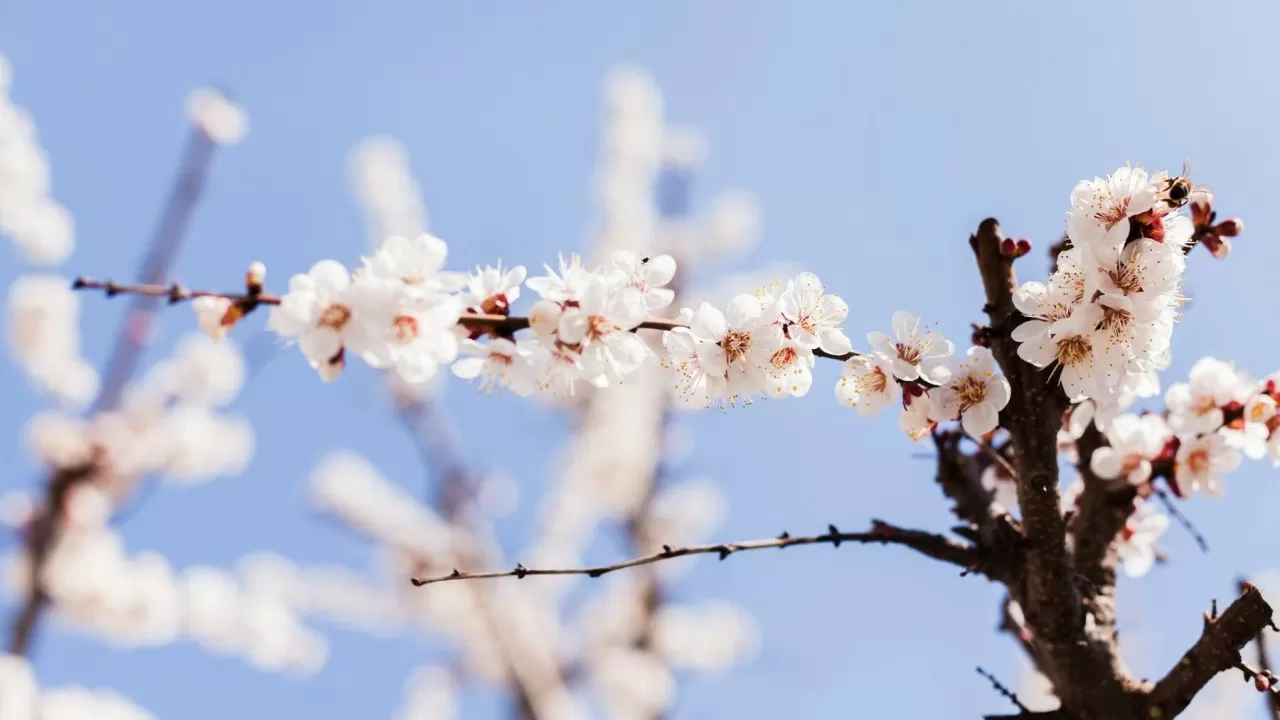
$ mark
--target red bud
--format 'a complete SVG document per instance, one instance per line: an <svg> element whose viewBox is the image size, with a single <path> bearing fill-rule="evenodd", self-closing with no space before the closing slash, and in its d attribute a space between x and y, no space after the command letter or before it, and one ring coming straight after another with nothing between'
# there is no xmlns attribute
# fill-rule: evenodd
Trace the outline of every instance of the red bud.
<svg viewBox="0 0 1280 720"><path fill-rule="evenodd" d="M1255 675L1254 680L1255 688L1260 692L1267 692L1270 688L1270 682L1264 677L1260 675Z"/></svg>
<svg viewBox="0 0 1280 720"><path fill-rule="evenodd" d="M1242 233L1244 229L1244 225L1242 220L1238 218L1230 218L1214 226L1213 229L1220 237L1234 237Z"/></svg>
<svg viewBox="0 0 1280 720"><path fill-rule="evenodd" d="M1001 241L1000 248L1001 254L1007 257L1017 257L1017 245L1015 240L1011 238L1006 238Z"/></svg>
<svg viewBox="0 0 1280 720"><path fill-rule="evenodd" d="M1023 256L1027 254L1031 251L1032 247L1030 240L1025 238L1023 239L1019 239L1016 244L1017 252L1018 256Z"/></svg>
<svg viewBox="0 0 1280 720"><path fill-rule="evenodd" d="M1212 224L1214 215L1211 203L1207 196L1202 194L1196 196L1190 203L1191 212L1194 225L1198 228L1206 227Z"/></svg>
<svg viewBox="0 0 1280 720"><path fill-rule="evenodd" d="M1201 242L1211 253L1215 258L1224 259L1230 254L1231 248L1231 243L1229 239L1224 237L1219 236L1216 232L1210 231L1201 238Z"/></svg>

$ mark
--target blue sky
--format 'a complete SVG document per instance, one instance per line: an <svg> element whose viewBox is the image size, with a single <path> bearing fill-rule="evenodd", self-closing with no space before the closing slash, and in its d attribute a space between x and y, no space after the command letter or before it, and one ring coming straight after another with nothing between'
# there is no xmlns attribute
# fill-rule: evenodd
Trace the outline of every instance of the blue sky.
<svg viewBox="0 0 1280 720"><path fill-rule="evenodd" d="M1274 127L1280 5L1230 2L901 3L777 2L305 3L85 3L0 0L0 50L15 66L15 99L33 113L53 164L55 196L75 214L80 244L67 272L122 277L132 274L173 176L184 135L183 100L190 89L213 81L231 89L251 114L248 140L219 156L176 272L191 287L234 285L249 260L264 260L277 284L323 255L353 260L365 244L364 220L346 192L345 152L363 136L390 133L407 145L435 231L450 242L455 268L498 258L532 266L582 245L588 225L603 76L621 61L648 69L664 89L668 118L705 129L712 152L694 187L696 203L731 185L751 189L762 203L765 241L745 265L786 260L814 270L850 303L850 336L885 327L896 308L918 311L960 341L983 304L965 238L986 215L1044 248L1059 234L1071 185L1131 160L1174 169L1190 158L1198 180L1214 185L1224 214L1244 216L1248 228L1226 263L1195 253L1188 292L1194 299L1174 340L1173 380L1205 353L1232 359L1258 374L1277 369L1271 284L1280 254L1269 210L1280 187ZM684 683L674 717L967 717L1008 708L972 670L979 663L1013 681L1013 643L994 634L998 589L891 548L815 548L703 562L677 596L730 599L751 609L764 629L763 653L750 667ZM320 385L294 353L284 353L260 371L236 408L254 419L260 450L245 476L155 494L125 528L130 548L160 548L177 564L229 564L248 551L273 548L300 561L366 563L369 547L316 518L305 506L307 472L327 448L356 448L407 487L423 482L411 444L390 417L373 375L354 371L336 385ZM861 421L828 394L839 370L824 365L811 397L692 420L698 447L687 469L723 482L731 504L726 539L862 525L874 517L939 530L949 522L929 470L889 417ZM308 683L280 679L189 646L123 652L56 628L44 634L36 656L43 682L114 686L164 718L385 717L398 702L407 669L442 655L421 640L382 641L334 631L330 666ZM1228 598L1237 575L1273 567L1280 485L1270 465L1249 464L1231 477L1226 499L1185 505L1214 548L1205 556L1176 528L1166 543L1175 563L1120 588L1125 637L1137 672L1156 677L1192 642L1211 597ZM462 438L469 459L514 473L526 499L543 489L564 420L528 403L477 397L455 385L447 402L459 424L499 432L501 453L475 435ZM0 366L0 457L14 458L0 488L31 487L40 476L22 452L22 422L41 402L8 364ZM123 305L87 300L85 340L92 358L103 356ZM532 527L526 512L498 527L510 550L524 546ZM471 693L465 717L496 717L497 703ZM163 343L194 324L188 312L165 317ZM1021 265L1027 278L1044 274L1039 251ZM22 270L5 254L0 285Z"/></svg>

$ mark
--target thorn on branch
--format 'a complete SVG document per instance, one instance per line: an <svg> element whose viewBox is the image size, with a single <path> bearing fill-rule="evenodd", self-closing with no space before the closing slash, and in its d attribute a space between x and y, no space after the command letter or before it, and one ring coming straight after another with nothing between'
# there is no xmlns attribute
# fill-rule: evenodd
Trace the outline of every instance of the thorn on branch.
<svg viewBox="0 0 1280 720"><path fill-rule="evenodd" d="M784 530L777 538L778 540L783 541L789 540L791 536L788 532ZM785 548L786 546L785 542L779 545L779 549Z"/></svg>
<svg viewBox="0 0 1280 720"><path fill-rule="evenodd" d="M517 579L522 579L528 574L527 570L522 564L518 563L515 567L513 573Z"/></svg>
<svg viewBox="0 0 1280 720"><path fill-rule="evenodd" d="M832 544L836 549L840 546L841 542L840 534L838 528L833 524L828 524L828 531Z"/></svg>

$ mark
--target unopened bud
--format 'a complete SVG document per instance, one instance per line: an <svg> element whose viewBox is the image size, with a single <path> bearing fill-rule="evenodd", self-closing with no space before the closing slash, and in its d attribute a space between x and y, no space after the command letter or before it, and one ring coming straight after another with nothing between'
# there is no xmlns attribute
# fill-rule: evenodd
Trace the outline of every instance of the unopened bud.
<svg viewBox="0 0 1280 720"><path fill-rule="evenodd" d="M1032 248L1031 240L1024 238L1018 240L1016 244L1017 250L1017 254L1019 257L1028 254Z"/></svg>
<svg viewBox="0 0 1280 720"><path fill-rule="evenodd" d="M1254 684L1256 689L1260 692L1267 692L1271 686L1267 678L1260 675L1254 675Z"/></svg>
<svg viewBox="0 0 1280 720"><path fill-rule="evenodd" d="M1212 196L1205 193L1196 193L1191 197L1190 206L1193 222L1197 228L1207 227L1212 224L1214 217L1214 213L1212 207Z"/></svg>
<svg viewBox="0 0 1280 720"><path fill-rule="evenodd" d="M543 337L549 336L557 330L562 309L558 304L548 300L539 300L530 310L529 317L530 325L536 334Z"/></svg>
<svg viewBox="0 0 1280 720"><path fill-rule="evenodd" d="M265 281L266 268L263 263L256 261L250 264L246 272L246 285L250 292L260 292Z"/></svg>
<svg viewBox="0 0 1280 720"><path fill-rule="evenodd" d="M1017 251L1017 242L1012 238L1005 238L1001 241L1000 248L1001 254L1007 257L1016 257Z"/></svg>
<svg viewBox="0 0 1280 720"><path fill-rule="evenodd" d="M1231 241L1227 238L1220 236L1214 232L1210 232L1201 238L1201 242L1211 253L1216 259L1224 259L1230 254L1231 248Z"/></svg>
<svg viewBox="0 0 1280 720"><path fill-rule="evenodd" d="M1244 229L1243 221L1239 218L1229 218L1214 226L1213 229L1220 237L1234 237L1242 233Z"/></svg>

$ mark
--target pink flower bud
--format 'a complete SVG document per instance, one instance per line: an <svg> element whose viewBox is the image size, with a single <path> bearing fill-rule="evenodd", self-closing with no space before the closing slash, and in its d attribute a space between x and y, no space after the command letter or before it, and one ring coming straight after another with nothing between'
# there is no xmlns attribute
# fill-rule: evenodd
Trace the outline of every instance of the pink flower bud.
<svg viewBox="0 0 1280 720"><path fill-rule="evenodd" d="M1212 224L1214 214L1211 201L1211 196L1204 194L1195 194L1191 200L1190 205L1193 223L1198 228L1207 227Z"/></svg>
<svg viewBox="0 0 1280 720"><path fill-rule="evenodd" d="M1023 238L1018 240L1016 244L1017 252L1017 256L1020 257L1028 254L1032 248L1031 240Z"/></svg>
<svg viewBox="0 0 1280 720"><path fill-rule="evenodd" d="M1213 232L1209 232L1201 239L1201 243L1208 249L1215 258L1224 259L1230 254L1231 248L1231 243L1229 239L1220 236Z"/></svg>
<svg viewBox="0 0 1280 720"><path fill-rule="evenodd" d="M1006 238L1001 241L1000 248L1001 254L1007 257L1017 257L1017 242L1012 238Z"/></svg>
<svg viewBox="0 0 1280 720"><path fill-rule="evenodd" d="M1267 678L1260 675L1254 675L1254 684L1256 689L1260 692L1267 692L1270 688L1270 683Z"/></svg>
<svg viewBox="0 0 1280 720"><path fill-rule="evenodd" d="M1234 237L1242 233L1244 228L1243 221L1239 218L1230 218L1214 226L1213 229L1220 237Z"/></svg>

